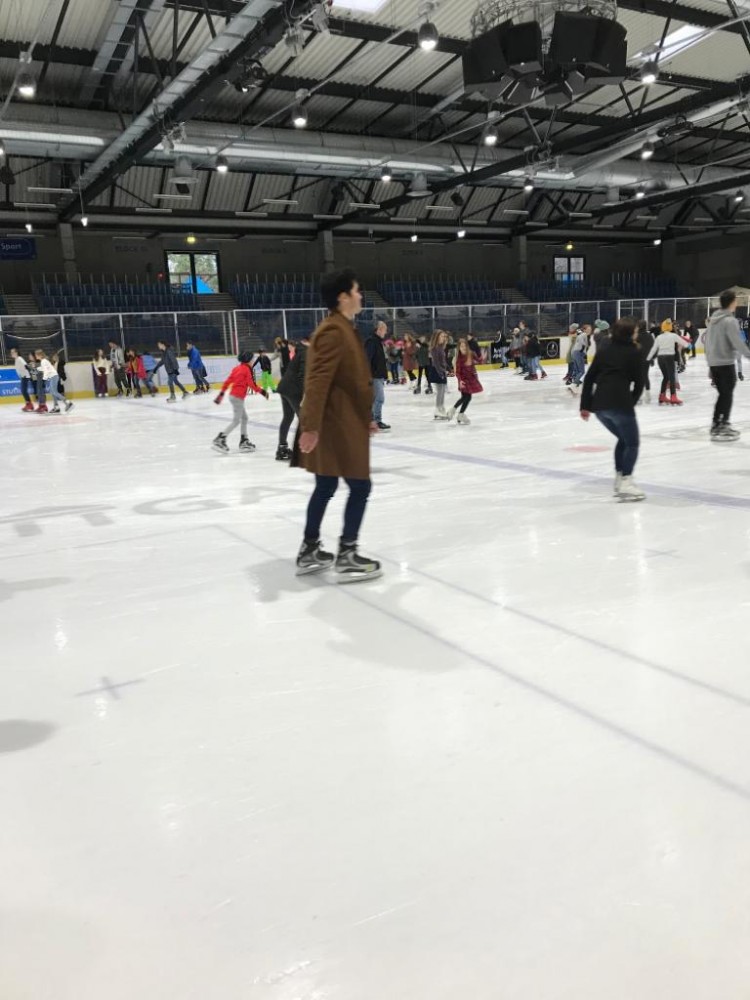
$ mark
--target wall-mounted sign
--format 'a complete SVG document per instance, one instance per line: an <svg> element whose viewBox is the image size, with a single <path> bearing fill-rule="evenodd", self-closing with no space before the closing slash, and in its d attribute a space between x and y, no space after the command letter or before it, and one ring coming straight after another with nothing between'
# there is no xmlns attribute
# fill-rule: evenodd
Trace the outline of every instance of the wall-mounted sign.
<svg viewBox="0 0 750 1000"><path fill-rule="evenodd" d="M22 237L16 238L7 237L5 238L0 238L0 260L9 261L15 260L22 261L35 260L37 256L35 239Z"/></svg>

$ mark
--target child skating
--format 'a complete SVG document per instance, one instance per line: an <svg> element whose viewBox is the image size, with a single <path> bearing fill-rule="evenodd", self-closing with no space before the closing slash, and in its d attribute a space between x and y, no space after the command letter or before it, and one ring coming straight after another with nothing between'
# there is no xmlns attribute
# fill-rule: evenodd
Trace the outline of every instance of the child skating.
<svg viewBox="0 0 750 1000"><path fill-rule="evenodd" d="M470 425L470 420L465 414L473 395L482 392L483 388L477 375L476 364L481 358L472 352L466 338L459 338L456 360L456 374L459 391L461 395L449 412L448 419L450 420L457 415L457 424Z"/></svg>
<svg viewBox="0 0 750 1000"><path fill-rule="evenodd" d="M239 451L244 452L255 452L255 446L247 437L248 418L245 408L245 398L249 392L260 393L268 400L268 392L257 385L254 379L251 366L252 354L244 351L238 357L239 364L231 371L215 400L217 405L222 403L226 391L231 387L230 402L233 409L233 419L224 432L220 432L211 444L215 450L224 454L228 453L227 436L239 425L240 427L240 438Z"/></svg>

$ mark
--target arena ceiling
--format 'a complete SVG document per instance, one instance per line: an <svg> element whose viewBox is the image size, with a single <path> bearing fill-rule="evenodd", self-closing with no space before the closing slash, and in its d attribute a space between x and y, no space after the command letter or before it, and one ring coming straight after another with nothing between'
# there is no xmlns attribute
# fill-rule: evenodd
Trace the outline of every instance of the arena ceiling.
<svg viewBox="0 0 750 1000"><path fill-rule="evenodd" d="M375 240L408 239L415 233L440 241L464 238L501 242L523 233L533 239L602 239L602 232L638 242L744 229L750 217L750 100L750 0L621 0L616 12L628 35L628 77L622 84L601 86L554 108L539 97L521 108L464 91L461 58L470 40L475 0L358 0L322 7L327 17L302 17L298 0L6 0L0 6L0 137L6 154L0 162L0 225L6 233L22 232L27 221L43 232L66 222L115 233L197 232L227 237L255 234L315 239L322 233ZM418 46L418 29L427 16L439 31L438 45L429 53ZM645 61L658 60L658 81L648 86L640 80ZM33 99L22 98L18 86L29 73L37 85ZM291 112L301 106L307 128L294 128ZM483 142L489 126L499 133L494 148ZM640 158L645 143L654 146L650 160ZM227 172L217 172L217 157L226 157ZM289 28L297 23L297 39L290 45ZM522 189L527 176L533 176L534 190Z"/></svg>

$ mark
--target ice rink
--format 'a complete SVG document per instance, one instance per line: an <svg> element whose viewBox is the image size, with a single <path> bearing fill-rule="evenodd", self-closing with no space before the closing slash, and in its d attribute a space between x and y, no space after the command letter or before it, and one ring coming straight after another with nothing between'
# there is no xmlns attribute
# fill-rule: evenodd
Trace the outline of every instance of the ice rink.
<svg viewBox="0 0 750 1000"><path fill-rule="evenodd" d="M707 438L714 396L700 358L682 378L683 408L639 407L643 446L635 478L649 496L642 504L620 504L611 497L613 439L594 421L583 424L555 366L543 383L527 383L510 371L481 374L487 391L469 406L470 427L433 423L431 398L388 387L383 418L394 428L373 443L374 486L360 547L385 562L382 580L345 587L325 577L295 578L293 566L312 478L274 460L280 401L249 400L254 455L217 455L209 444L231 415L208 396L184 400L81 400L68 417L22 414L16 405L0 406L2 663L0 670L0 998L6 1000L730 1000L750 997L750 382L738 385L733 423L744 435L736 444L714 444ZM324 540L334 546L343 504L339 495L329 513Z"/></svg>

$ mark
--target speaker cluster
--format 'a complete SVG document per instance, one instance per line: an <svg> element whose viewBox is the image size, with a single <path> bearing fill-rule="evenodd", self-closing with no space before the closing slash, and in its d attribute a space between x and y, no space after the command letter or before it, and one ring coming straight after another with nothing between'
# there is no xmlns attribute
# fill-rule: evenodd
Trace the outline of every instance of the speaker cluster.
<svg viewBox="0 0 750 1000"><path fill-rule="evenodd" d="M565 103L590 89L607 84L617 84L625 80L627 68L627 44L625 27L615 20L590 14L557 11L548 48L544 51L542 29L537 21L514 23L508 20L475 37L463 55L463 77L466 91L477 91L490 100L501 99L512 104L522 104L543 96L545 103L552 107Z"/></svg>

